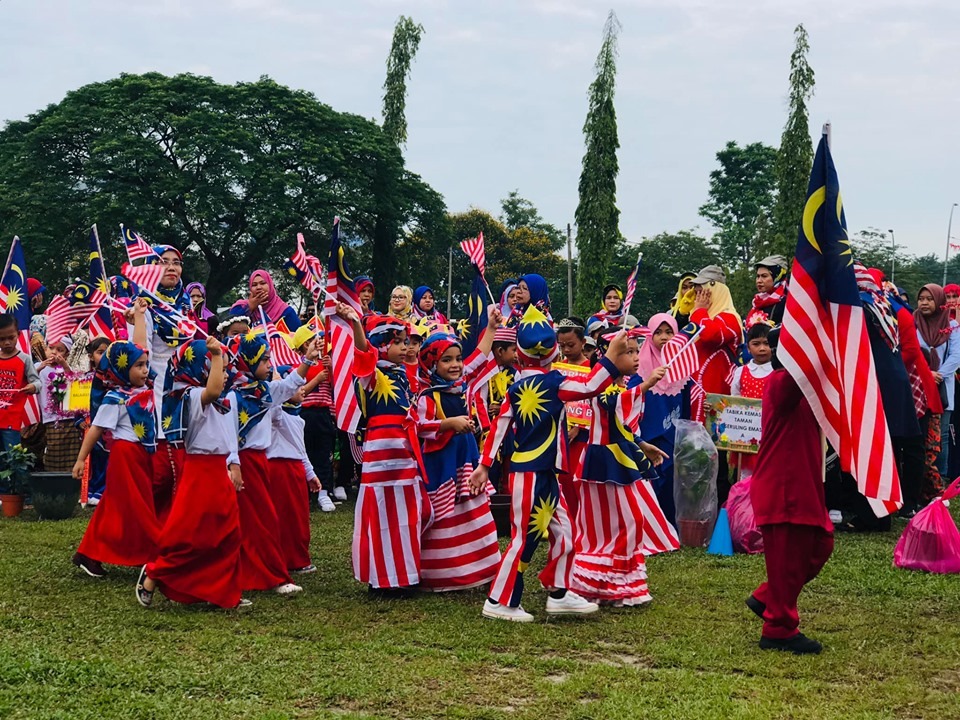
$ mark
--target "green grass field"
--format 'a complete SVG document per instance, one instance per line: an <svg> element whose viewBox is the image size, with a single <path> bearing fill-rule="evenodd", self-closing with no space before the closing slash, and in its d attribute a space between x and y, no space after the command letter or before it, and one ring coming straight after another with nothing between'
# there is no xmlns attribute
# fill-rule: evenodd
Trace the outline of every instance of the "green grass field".
<svg viewBox="0 0 960 720"><path fill-rule="evenodd" d="M351 506L343 506L333 515L313 515L313 550L319 573L304 578L305 593L293 599L253 592L254 608L242 613L178 606L159 597L153 610L140 609L134 598L135 569L114 568L104 580L89 579L69 563L86 523L86 515L62 522L36 522L31 510L17 520L0 519L0 718L203 718L436 718L795 718L856 720L870 718L960 718L960 578L897 571L891 567L892 550L903 522L886 535L839 536L834 557L801 598L802 628L826 645L820 657L798 657L757 649L760 624L742 602L763 576L762 556L721 558L687 550L651 559L648 569L654 602L645 608L606 610L583 620L545 621L545 593L530 581L523 605L537 616L536 624L518 625L481 619L482 592L391 601L368 599L366 589L353 581L350 568Z"/></svg>

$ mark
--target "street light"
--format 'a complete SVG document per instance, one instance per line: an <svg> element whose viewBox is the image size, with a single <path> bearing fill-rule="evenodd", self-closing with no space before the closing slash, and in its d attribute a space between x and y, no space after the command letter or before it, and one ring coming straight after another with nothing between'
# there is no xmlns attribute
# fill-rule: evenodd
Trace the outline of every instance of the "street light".
<svg viewBox="0 0 960 720"><path fill-rule="evenodd" d="M892 248L891 269L891 273L890 282L895 286L895 255L896 249L895 238L893 229L888 229L888 231L891 235Z"/></svg>
<svg viewBox="0 0 960 720"><path fill-rule="evenodd" d="M951 236L952 220L953 213L958 204L955 202L951 206L948 224L947 239L946 244L944 264L943 280L942 285L946 285L947 275L947 265L949 253Z"/></svg>

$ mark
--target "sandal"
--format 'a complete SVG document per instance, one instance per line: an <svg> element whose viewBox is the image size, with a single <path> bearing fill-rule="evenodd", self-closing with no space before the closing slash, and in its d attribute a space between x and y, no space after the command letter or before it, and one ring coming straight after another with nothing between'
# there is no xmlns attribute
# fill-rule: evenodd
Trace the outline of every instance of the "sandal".
<svg viewBox="0 0 960 720"><path fill-rule="evenodd" d="M136 597L139 604L145 608L149 608L152 603L154 591L150 591L145 588L144 584L147 578L147 567L145 564L141 570L135 590Z"/></svg>

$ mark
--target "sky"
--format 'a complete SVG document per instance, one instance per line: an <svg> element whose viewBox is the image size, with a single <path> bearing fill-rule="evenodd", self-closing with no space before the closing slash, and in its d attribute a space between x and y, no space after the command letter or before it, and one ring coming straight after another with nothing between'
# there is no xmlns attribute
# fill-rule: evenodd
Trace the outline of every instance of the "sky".
<svg viewBox="0 0 960 720"><path fill-rule="evenodd" d="M729 140L777 145L787 116L789 58L798 22L808 30L817 87L809 108L811 133L818 136L823 122L832 123L832 147L851 233L867 227L894 229L897 245L914 254L944 253L951 205L960 201L960 4L954 0L659 0L482 0L151 0L0 0L0 120L20 119L62 98L68 90L127 72L198 73L228 84L264 76L311 93L334 108L379 121L386 59L396 18L407 14L426 29L409 81L407 165L443 195L451 212L475 206L498 214L500 201L514 188L536 205L546 220L562 227L573 222L583 150L582 128L606 15L613 8L621 22L616 101L620 139L618 193L622 232L630 242L664 231L711 227L697 212L707 198L709 172L716 167L715 154ZM951 233L960 239L959 211Z"/></svg>

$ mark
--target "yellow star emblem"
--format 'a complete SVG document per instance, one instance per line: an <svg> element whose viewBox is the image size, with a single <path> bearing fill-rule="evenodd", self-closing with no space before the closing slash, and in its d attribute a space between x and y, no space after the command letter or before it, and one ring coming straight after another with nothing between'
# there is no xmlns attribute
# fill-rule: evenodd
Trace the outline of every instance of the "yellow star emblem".
<svg viewBox="0 0 960 720"><path fill-rule="evenodd" d="M172 416L164 416L162 420L162 426L164 430L168 430L172 423Z"/></svg>
<svg viewBox="0 0 960 720"><path fill-rule="evenodd" d="M396 385L390 377L384 373L378 370L376 373L376 383L374 388L372 394L377 402L385 402L387 399L396 401L399 397L399 393Z"/></svg>
<svg viewBox="0 0 960 720"><path fill-rule="evenodd" d="M242 426L248 423L250 419L250 415L248 414L246 410L241 409L238 414L239 420L240 425Z"/></svg>
<svg viewBox="0 0 960 720"><path fill-rule="evenodd" d="M189 363L193 361L195 356L194 351L192 345L187 345L184 351L184 357L185 361Z"/></svg>
<svg viewBox="0 0 960 720"><path fill-rule="evenodd" d="M547 402L546 397L546 391L542 389L542 382L531 382L521 386L517 393L517 403L520 419L524 422L532 422L540 417L541 413L545 410Z"/></svg>
<svg viewBox="0 0 960 720"><path fill-rule="evenodd" d="M23 302L23 296L19 287L12 287L8 289L7 300L7 312L17 310Z"/></svg>
<svg viewBox="0 0 960 720"><path fill-rule="evenodd" d="M116 367L121 370L125 369L128 365L129 361L127 353L123 352L117 356L116 363Z"/></svg>
<svg viewBox="0 0 960 720"><path fill-rule="evenodd" d="M529 533L538 535L542 539L547 539L549 535L549 525L553 515L557 506L557 499L552 497L544 497L539 500L532 511L528 529Z"/></svg>
<svg viewBox="0 0 960 720"><path fill-rule="evenodd" d="M138 439L143 439L146 433L146 429L144 423L137 423L133 425L133 431Z"/></svg>

